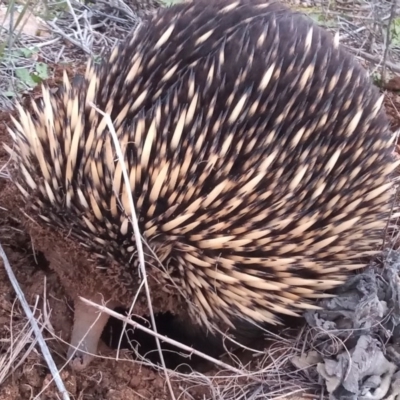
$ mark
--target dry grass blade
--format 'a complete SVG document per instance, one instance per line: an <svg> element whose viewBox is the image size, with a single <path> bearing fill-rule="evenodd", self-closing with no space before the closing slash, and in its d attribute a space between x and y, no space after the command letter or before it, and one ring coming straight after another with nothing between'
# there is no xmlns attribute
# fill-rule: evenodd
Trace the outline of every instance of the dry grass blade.
<svg viewBox="0 0 400 400"><path fill-rule="evenodd" d="M157 329L152 304L149 285L148 286L147 275L145 264L144 254L141 235L136 214L129 177L124 160L124 156L121 149L116 131L115 131L111 117L93 104L90 105L105 118L107 126L109 130L113 140L119 162L120 162L124 180L126 185L130 207L131 217L131 223L133 227L142 277L144 284L150 314L151 322L154 332L157 333ZM158 337L156 335L156 342L162 365L165 371L165 375L171 396L175 400L175 396L170 381L165 363L164 357L161 349L161 345Z"/></svg>
<svg viewBox="0 0 400 400"><path fill-rule="evenodd" d="M0 385L3 384L10 374L20 365L21 365L37 342L36 340L32 340L33 330L29 323L25 323L23 327L22 326L16 335L13 324L14 313L11 313L10 318L10 338L2 338L0 341L3 346L7 344L6 351L0 355ZM26 348L27 343L31 343L27 350ZM25 349L24 354L20 357L24 350Z"/></svg>
<svg viewBox="0 0 400 400"><path fill-rule="evenodd" d="M41 71L61 63L70 66L79 66L86 60L87 56L97 58L123 38L141 22L141 17L136 14L127 6L111 7L108 1L99 0L89 6L75 0L60 2L56 0L36 0L32 2L26 2L22 9L14 0L10 0L8 7L0 4L0 109L12 109L15 98L19 99L22 94L32 91L37 84L49 77L50 73Z"/></svg>
<svg viewBox="0 0 400 400"><path fill-rule="evenodd" d="M353 0L349 2L324 0L303 0L300 7L298 0L287 0L301 12L307 14L319 24L333 33L339 33L340 42L352 53L361 60L372 76L378 81L385 78L385 69L389 69L394 73L400 72L400 58L399 13L400 9L396 0L367 0L363 1Z"/></svg>
<svg viewBox="0 0 400 400"><path fill-rule="evenodd" d="M38 324L29 306L13 272L10 264L1 244L0 245L0 257L1 257L8 276L20 302L29 321L33 331L41 349L44 358L48 366L63 400L71 400L61 378L58 370L51 355L47 345L44 339Z"/></svg>

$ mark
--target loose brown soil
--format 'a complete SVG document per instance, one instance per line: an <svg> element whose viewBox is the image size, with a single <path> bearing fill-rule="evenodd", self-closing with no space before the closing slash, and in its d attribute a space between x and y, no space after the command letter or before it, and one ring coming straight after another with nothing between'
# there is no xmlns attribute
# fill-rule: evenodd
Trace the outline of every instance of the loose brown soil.
<svg viewBox="0 0 400 400"><path fill-rule="evenodd" d="M72 323L72 315L70 299L66 294L57 275L50 270L45 259L38 254L34 254L31 238L22 230L20 222L9 213L11 183L5 179L0 179L0 241L6 252L13 270L29 304L33 307L38 299L37 308L42 315L44 308L51 310L50 325L52 332L45 332L54 360L61 371L62 378L72 399L113 399L117 400L164 399L170 398L163 374L134 362L130 356L122 355L125 360L115 361L116 351L109 348L103 343L99 350L103 358L96 359L87 370L81 373L73 372L68 366L64 367L67 346L64 342L69 340ZM51 378L47 367L37 346L29 354L25 361L6 380L0 387L0 400L14 400L34 398L44 388L41 399L59 399L54 383L45 389ZM0 260L0 355L9 349L11 344L16 342L17 336L26 323L26 319ZM391 120L393 129L400 128L400 95L394 92L387 92L384 103ZM182 399L201 399L207 390L200 387L190 389L187 394L182 394L186 384L181 382L173 382L175 393ZM0 115L0 142L9 142L6 126L10 120L10 114L3 111ZM62 78L62 69L55 69L53 78L49 83L55 86ZM0 146L0 167L7 163L8 157ZM68 70L68 75L72 75L83 70ZM40 96L40 90L35 90L30 96ZM25 346L25 350L29 349L30 341Z"/></svg>

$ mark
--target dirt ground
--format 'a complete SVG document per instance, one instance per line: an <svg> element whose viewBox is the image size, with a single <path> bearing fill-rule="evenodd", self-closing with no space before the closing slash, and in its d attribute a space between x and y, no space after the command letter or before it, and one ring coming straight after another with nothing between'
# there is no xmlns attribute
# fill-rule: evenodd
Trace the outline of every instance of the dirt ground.
<svg viewBox="0 0 400 400"><path fill-rule="evenodd" d="M64 367L67 345L61 341L68 341L72 324L72 314L70 300L64 291L56 274L50 270L45 259L39 254L34 254L30 238L21 229L20 223L12 217L2 202L2 197L7 193L10 183L7 179L0 179L0 241L6 252L14 272L29 304L34 306L38 298L37 308L43 316L44 310L51 311L50 324L52 332L45 331L52 354L66 386L72 398L85 400L94 399L100 400L113 399L117 400L166 399L170 398L163 374L152 369L134 362L127 352L122 353L123 360L115 361L116 350L102 344L99 350L104 358L97 358L86 371L79 373L72 372L68 366ZM46 388L50 378L50 374L37 346L29 354L23 364L14 370L0 388L0 400L32 399L43 390L40 399L59 399L53 383ZM5 353L11 346L18 342L17 334L24 329L26 319L1 262L0 263L0 355ZM391 119L393 129L400 128L400 95L393 91L386 93L385 102L387 112ZM175 392L180 399L200 399L208 391L204 388L197 387L186 388L183 382L173 382ZM10 114L3 111L0 115L0 142L9 142L6 126L10 120ZM110 323L103 337L108 343L114 342L107 333L118 328L114 320L114 325ZM62 75L61 69L56 69L50 84L55 86L60 80ZM0 146L0 166L4 165L8 158L4 150ZM71 75L84 70L71 69L67 72ZM40 97L40 91L36 90L31 95ZM29 350L30 340L24 346L24 350ZM20 360L17 356L14 365ZM214 371L208 370L209 375Z"/></svg>

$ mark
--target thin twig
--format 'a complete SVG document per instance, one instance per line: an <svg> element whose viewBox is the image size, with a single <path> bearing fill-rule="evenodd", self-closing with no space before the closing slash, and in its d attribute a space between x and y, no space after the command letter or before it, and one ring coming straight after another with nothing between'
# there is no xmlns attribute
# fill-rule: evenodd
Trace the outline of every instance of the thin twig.
<svg viewBox="0 0 400 400"><path fill-rule="evenodd" d="M390 12L390 15L387 28L386 37L385 49L384 52L382 64L382 74L381 76L382 80L382 84L386 84L386 65L388 54L389 49L391 41L391 25L394 18L396 7L397 0L392 0L392 4Z"/></svg>
<svg viewBox="0 0 400 400"><path fill-rule="evenodd" d="M374 56L362 50L356 49L351 46L347 45L342 45L345 47L353 53L353 54L358 55L365 59L374 63L380 63L382 57ZM391 70L395 72L400 73L400 65L387 61L386 62L386 67L390 68Z"/></svg>
<svg viewBox="0 0 400 400"><path fill-rule="evenodd" d="M155 333L157 333L157 329L152 304L149 285L148 286L147 275L145 264L144 254L140 231L137 219L135 207L132 195L132 190L127 189L127 191L131 212L131 221L134 231L135 238L140 266L141 271L144 283L145 289L149 310L152 327ZM89 103L97 112L103 116L110 131L121 167L125 183L129 189L130 183L128 172L127 172L123 154L119 142L118 137L116 133L110 115L97 108L93 103ZM165 375L172 399L175 400L175 396L173 390L168 374L159 339L160 338L156 337L156 342L160 357L161 363L165 371Z"/></svg>
<svg viewBox="0 0 400 400"><path fill-rule="evenodd" d="M60 376L57 368L52 357L36 320L29 306L14 274L11 267L7 257L5 253L1 244L0 245L0 255L3 260L4 266L10 281L14 289L21 304L28 319L31 324L36 338L38 342L45 360L53 377L57 387L62 396L63 400L70 400L68 393Z"/></svg>

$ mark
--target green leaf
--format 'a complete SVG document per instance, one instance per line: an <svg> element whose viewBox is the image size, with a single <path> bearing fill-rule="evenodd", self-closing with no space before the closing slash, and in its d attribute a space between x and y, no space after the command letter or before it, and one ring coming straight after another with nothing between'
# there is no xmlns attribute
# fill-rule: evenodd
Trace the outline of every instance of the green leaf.
<svg viewBox="0 0 400 400"><path fill-rule="evenodd" d="M34 86L35 86L43 81L42 77L41 79L37 74L31 74L31 78L35 84Z"/></svg>
<svg viewBox="0 0 400 400"><path fill-rule="evenodd" d="M335 20L332 19L323 14L315 12L311 12L309 13L305 13L313 20L318 24L323 26L327 28L336 26L336 24Z"/></svg>
<svg viewBox="0 0 400 400"><path fill-rule="evenodd" d="M31 49L26 48L22 48L18 50L23 57L27 58L31 58L31 57L35 52Z"/></svg>
<svg viewBox="0 0 400 400"><path fill-rule="evenodd" d="M399 45L400 45L400 18L394 18L391 25L390 29L391 37L391 44L396 46Z"/></svg>
<svg viewBox="0 0 400 400"><path fill-rule="evenodd" d="M22 69L17 69L15 73L16 73L17 78L21 81L26 85L32 87L32 88L36 86L37 83L35 81L27 68L20 68Z"/></svg>
<svg viewBox="0 0 400 400"><path fill-rule="evenodd" d="M48 78L49 76L48 65L42 62L38 62L35 67L36 75L42 80L44 80Z"/></svg>

